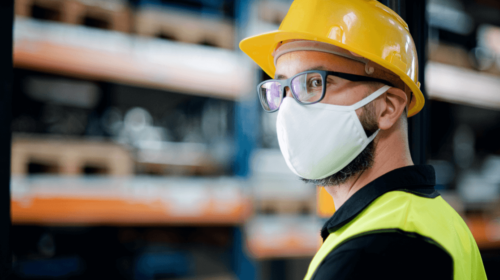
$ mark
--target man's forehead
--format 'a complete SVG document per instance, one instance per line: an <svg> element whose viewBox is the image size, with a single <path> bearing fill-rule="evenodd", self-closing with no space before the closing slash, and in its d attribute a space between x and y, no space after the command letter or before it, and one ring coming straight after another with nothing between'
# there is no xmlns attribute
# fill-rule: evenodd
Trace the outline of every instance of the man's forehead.
<svg viewBox="0 0 500 280"><path fill-rule="evenodd" d="M298 53L308 57L306 60L312 60L312 57L318 57L330 58L324 66L328 68L335 68L340 65L343 69L347 65L350 69L354 65L361 64L365 66L364 72L369 75L373 73L374 69L368 65L370 61L348 50L342 48L328 43L316 41L302 40L290 40L288 41L280 42L275 49L272 54L274 58L274 64L279 72L274 76L283 75L278 66L278 60L280 60L282 56L286 56L290 57L289 53ZM295 66L293 72L302 67ZM331 57L336 58L337 61L333 62ZM340 71L337 69L328 69L334 71ZM304 67L308 67L303 65L298 65ZM363 74L357 72L355 74ZM303 60L301 63L305 63Z"/></svg>
<svg viewBox="0 0 500 280"><path fill-rule="evenodd" d="M301 51L314 51L328 53L347 58L352 60L361 62L366 64L368 61L361 56L340 47L330 44L322 42L305 40L288 40L290 41L280 42L275 49L272 54L274 60L274 64L277 65L277 60L281 56L288 53L292 52Z"/></svg>
<svg viewBox="0 0 500 280"><path fill-rule="evenodd" d="M288 78L301 72L312 70L322 70L343 72L364 75L364 66L362 63L340 56L334 54L316 51L294 51L281 55L276 62L276 66L275 79L281 79Z"/></svg>

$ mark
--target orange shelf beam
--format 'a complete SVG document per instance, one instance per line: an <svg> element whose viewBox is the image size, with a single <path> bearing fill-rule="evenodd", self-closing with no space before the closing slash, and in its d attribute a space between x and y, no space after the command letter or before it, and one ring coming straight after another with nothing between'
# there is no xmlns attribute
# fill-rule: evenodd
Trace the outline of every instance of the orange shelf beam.
<svg viewBox="0 0 500 280"><path fill-rule="evenodd" d="M117 199L101 199L55 198L33 198L27 206L21 201L12 201L12 220L13 224L28 224L81 225L152 225L175 224L239 224L244 222L249 213L249 205L245 204L229 207L224 210L216 203L209 203L208 207L200 214L193 214L178 212L178 210L171 209L160 201L155 201L148 203L137 203L125 201Z"/></svg>

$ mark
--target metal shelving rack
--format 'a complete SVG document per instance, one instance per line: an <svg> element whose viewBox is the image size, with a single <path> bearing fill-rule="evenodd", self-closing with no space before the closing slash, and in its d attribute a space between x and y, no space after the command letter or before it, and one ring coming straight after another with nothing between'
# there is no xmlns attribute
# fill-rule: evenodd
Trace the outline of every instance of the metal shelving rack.
<svg viewBox="0 0 500 280"><path fill-rule="evenodd" d="M258 131L258 121L249 122L257 113L257 103L255 98L248 97L247 91L254 88L253 69L240 53L231 50L141 37L131 34L34 20L24 17L16 18L14 45L14 66L39 72L113 83L121 83L139 87L166 90L184 94L235 101L234 124L234 141L238 149L233 164L235 178L227 178L232 186L218 192L213 198L208 197L208 205L195 214L188 208L169 209L176 205L184 205L186 196L168 201L169 194L163 194L164 201L151 202L155 197L141 197L139 189L133 190L132 184L144 185L145 180L151 182L152 178L109 178L90 182L86 179L53 177L44 187L42 181L29 178L15 178L12 183L13 200L3 204L12 210L13 221L15 225L88 226L215 226L232 227L231 270L238 279L247 280L258 278L256 264L248 255L243 227L244 222L251 213L250 201L244 192L245 180L249 174L249 159L257 139L247 131ZM245 26L250 0L235 1L236 26ZM213 194L221 184L218 180L202 179L196 181L206 187L203 191ZM0 121L10 128L10 119L4 119L10 110L10 102L2 102L5 109ZM10 158L10 134L4 133L1 138L8 138L8 144L2 145L9 154L3 157L5 162ZM193 185L193 179L176 179L172 184L178 187L184 183ZM166 190L163 181L156 191L156 196ZM12 2L6 14L12 19ZM10 175L9 168L3 168L7 180ZM12 79L9 73L3 75L9 83ZM235 194L232 201L227 201L230 192ZM11 260L10 252L6 251L5 258ZM217 199L226 196L226 202ZM8 16L2 16L2 20L9 20Z"/></svg>

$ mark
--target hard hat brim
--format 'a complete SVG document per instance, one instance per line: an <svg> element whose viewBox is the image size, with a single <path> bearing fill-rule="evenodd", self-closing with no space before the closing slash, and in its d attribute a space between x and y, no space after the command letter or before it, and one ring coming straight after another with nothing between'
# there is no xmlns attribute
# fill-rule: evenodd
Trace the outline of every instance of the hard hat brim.
<svg viewBox="0 0 500 280"><path fill-rule="evenodd" d="M241 50L244 52L267 73L270 77L274 77L275 71L274 59L272 55L273 52L279 42L293 39L304 40L319 41L331 44L353 52L391 71L400 77L403 82L409 87L412 92L414 97L411 101L407 116L410 117L418 113L423 107L425 103L425 99L418 85L413 82L410 77L397 67L393 65L388 61L377 56L351 47L326 37L318 38L320 37L307 33L294 32L278 30L261 34L247 38L241 41L239 45Z"/></svg>

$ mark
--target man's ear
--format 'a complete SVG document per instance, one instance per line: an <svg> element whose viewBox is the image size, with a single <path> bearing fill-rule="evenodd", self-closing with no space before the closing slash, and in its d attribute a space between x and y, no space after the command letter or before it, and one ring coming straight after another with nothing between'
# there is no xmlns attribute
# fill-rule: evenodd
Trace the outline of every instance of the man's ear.
<svg viewBox="0 0 500 280"><path fill-rule="evenodd" d="M391 128L398 121L400 117L404 112L407 102L407 97L406 93L402 90L397 88L392 87L381 97L383 97L380 101L381 109L379 114L378 125L381 130L387 130Z"/></svg>

